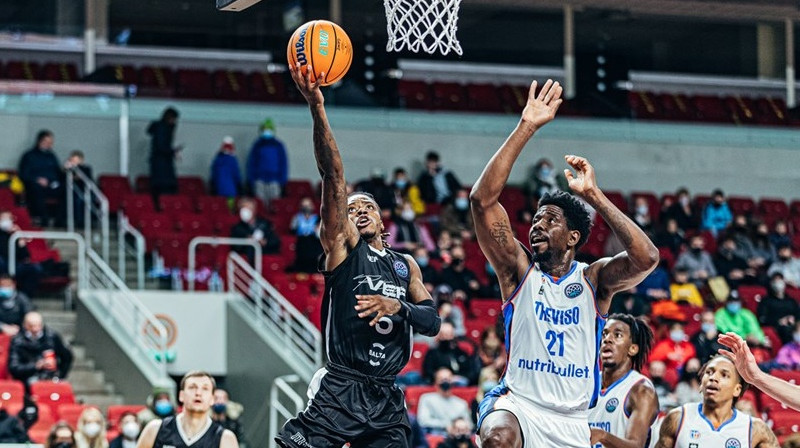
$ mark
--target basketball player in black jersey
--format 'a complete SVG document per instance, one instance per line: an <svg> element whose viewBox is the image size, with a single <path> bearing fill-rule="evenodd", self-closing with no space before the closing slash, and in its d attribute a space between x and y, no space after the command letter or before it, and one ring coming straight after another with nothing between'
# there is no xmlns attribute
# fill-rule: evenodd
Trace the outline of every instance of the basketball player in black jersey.
<svg viewBox="0 0 800 448"><path fill-rule="evenodd" d="M321 268L325 276L325 293L322 311L323 341L327 356L327 365L316 373L309 386L309 406L295 418L288 421L275 439L279 446L286 448L340 448L347 442L354 448L407 448L410 429L402 391L394 385L395 376L411 358L412 330L431 336L438 334L440 320L430 296L423 285L420 270L413 258L387 249L384 243L384 231L379 206L370 195L362 193L347 195L341 157L327 120L319 80L315 83L301 73L298 65L289 69L297 86L308 102L313 120L314 155L322 178L321 231L320 237L324 252Z"/></svg>
<svg viewBox="0 0 800 448"><path fill-rule="evenodd" d="M220 424L212 421L209 412L214 400L215 381L211 375L205 372L197 371L192 371L184 375L180 383L179 400L183 405L183 410L176 415L160 420L156 419L147 424L141 434L137 444L137 448L160 448L164 447L183 448L239 448L238 441L232 432L223 428Z"/></svg>

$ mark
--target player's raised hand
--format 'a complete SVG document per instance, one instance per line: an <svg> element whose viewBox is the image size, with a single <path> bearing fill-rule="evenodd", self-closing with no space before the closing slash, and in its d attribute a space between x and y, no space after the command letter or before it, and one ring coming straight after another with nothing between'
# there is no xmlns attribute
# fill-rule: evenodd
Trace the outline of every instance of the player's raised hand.
<svg viewBox="0 0 800 448"><path fill-rule="evenodd" d="M576 171L574 173L570 170L565 168L564 173L570 188L574 193L582 197L597 189L597 185L594 170L588 160L582 157L571 155L566 155L565 159L569 166Z"/></svg>
<svg viewBox="0 0 800 448"><path fill-rule="evenodd" d="M374 314L369 324L372 326L376 325L382 317L396 314L400 311L401 307L399 300L386 297L379 295L356 295L357 303L355 309L359 312L358 316L361 318L369 318Z"/></svg>
<svg viewBox="0 0 800 448"><path fill-rule="evenodd" d="M299 61L295 66L289 65L289 71L298 89L310 105L324 104L324 97L320 89L321 84L325 77L325 73L321 73L313 83L311 80L311 74L314 73L313 67L309 65L304 76Z"/></svg>
<svg viewBox="0 0 800 448"><path fill-rule="evenodd" d="M557 110L563 101L561 97L563 90L559 82L553 82L550 78L536 94L537 82L533 81L530 88L527 103L522 113L522 121L532 124L538 129L554 119Z"/></svg>
<svg viewBox="0 0 800 448"><path fill-rule="evenodd" d="M729 358L734 364L741 377L748 383L752 383L760 370L755 359L746 342L739 335L729 332L718 336L718 342L723 345L729 348L729 350L719 349L719 353Z"/></svg>

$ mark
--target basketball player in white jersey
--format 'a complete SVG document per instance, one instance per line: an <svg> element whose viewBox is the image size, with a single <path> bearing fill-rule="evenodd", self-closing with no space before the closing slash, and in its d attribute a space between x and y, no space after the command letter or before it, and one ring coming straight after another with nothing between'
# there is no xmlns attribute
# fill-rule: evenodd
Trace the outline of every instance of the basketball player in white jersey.
<svg viewBox="0 0 800 448"><path fill-rule="evenodd" d="M626 314L614 314L609 317L603 330L600 355L602 366L602 385L597 404L589 413L589 423L591 430L591 440L594 448L644 448L650 438L650 427L658 414L659 408L658 397L650 380L638 371L646 364L654 339L652 330L642 318Z"/></svg>
<svg viewBox="0 0 800 448"><path fill-rule="evenodd" d="M470 196L477 237L482 250L497 274L502 294L508 362L500 385L488 393L480 405L479 432L483 448L526 448L541 447L584 448L590 445L588 410L596 401L599 390L599 369L597 357L604 320L613 294L638 284L658 263L658 251L639 227L611 203L597 185L593 167L583 157L565 156L566 162L576 171L565 170L570 189L599 213L627 250L613 257L604 258L589 265L574 261L576 253L589 236L591 219L581 200L567 193L559 192L542 197L527 237L532 254L514 237L507 212L498 201L514 164L525 145L540 128L553 119L561 101L562 87L548 79L537 95L535 81L531 86L527 103L517 127L491 159L473 188Z"/></svg>
<svg viewBox="0 0 800 448"><path fill-rule="evenodd" d="M733 406L746 390L748 385L738 373L732 361L722 356L717 356L708 361L699 372L701 382L700 391L703 396L703 402L686 404L669 412L662 423L656 448L742 448L746 447L759 448L780 448L777 439L764 421L737 411Z"/></svg>

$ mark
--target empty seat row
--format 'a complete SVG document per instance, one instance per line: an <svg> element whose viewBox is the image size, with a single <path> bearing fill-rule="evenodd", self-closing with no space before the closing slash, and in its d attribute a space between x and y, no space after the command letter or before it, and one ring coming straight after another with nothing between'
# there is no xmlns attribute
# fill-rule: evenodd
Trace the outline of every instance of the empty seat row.
<svg viewBox="0 0 800 448"><path fill-rule="evenodd" d="M4 64L0 63L0 79L39 81L74 82L79 81L78 69L76 64L72 63L63 63L51 62L42 65L36 62L22 61L9 61Z"/></svg>

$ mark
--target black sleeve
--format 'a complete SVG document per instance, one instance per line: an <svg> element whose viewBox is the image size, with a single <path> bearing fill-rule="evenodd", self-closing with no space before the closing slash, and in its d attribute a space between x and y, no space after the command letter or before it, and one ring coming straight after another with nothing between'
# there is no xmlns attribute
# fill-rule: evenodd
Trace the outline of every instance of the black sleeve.
<svg viewBox="0 0 800 448"><path fill-rule="evenodd" d="M428 299L418 303L412 303L400 300L401 308L398 314L410 323L418 333L428 336L436 336L439 332L441 321L434 303L432 299Z"/></svg>
<svg viewBox="0 0 800 448"><path fill-rule="evenodd" d="M9 352L8 365L9 373L16 379L23 381L32 376L36 373L35 360L30 360L23 356L20 346L20 338L16 337L12 340Z"/></svg>
<svg viewBox="0 0 800 448"><path fill-rule="evenodd" d="M60 335L53 333L54 349L57 359L57 366L59 374L59 378L65 378L70 370L73 360L73 355L71 351L64 343Z"/></svg>

